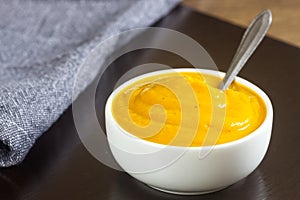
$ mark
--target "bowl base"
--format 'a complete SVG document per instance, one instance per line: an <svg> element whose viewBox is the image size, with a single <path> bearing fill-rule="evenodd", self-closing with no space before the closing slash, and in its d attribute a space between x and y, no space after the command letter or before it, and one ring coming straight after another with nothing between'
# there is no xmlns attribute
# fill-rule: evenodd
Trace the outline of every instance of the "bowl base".
<svg viewBox="0 0 300 200"><path fill-rule="evenodd" d="M188 192L176 191L164 189L154 186L150 185L147 185L154 189L167 193L175 194L180 195L199 195L211 193L221 190L225 188L227 187L225 186L226 187L221 187L216 189L205 191L198 191Z"/></svg>

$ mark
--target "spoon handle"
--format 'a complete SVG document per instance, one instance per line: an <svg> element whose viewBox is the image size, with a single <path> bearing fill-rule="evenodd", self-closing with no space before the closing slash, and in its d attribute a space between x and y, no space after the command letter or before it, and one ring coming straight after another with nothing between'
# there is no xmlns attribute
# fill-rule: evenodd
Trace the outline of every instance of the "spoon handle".
<svg viewBox="0 0 300 200"><path fill-rule="evenodd" d="M219 86L219 89L224 90L226 90L232 82L236 76L245 64L254 51L260 43L266 34L271 24L272 20L272 16L271 12L268 8L253 19L253 20L245 32L243 36L239 46L233 58L229 68L223 80Z"/></svg>

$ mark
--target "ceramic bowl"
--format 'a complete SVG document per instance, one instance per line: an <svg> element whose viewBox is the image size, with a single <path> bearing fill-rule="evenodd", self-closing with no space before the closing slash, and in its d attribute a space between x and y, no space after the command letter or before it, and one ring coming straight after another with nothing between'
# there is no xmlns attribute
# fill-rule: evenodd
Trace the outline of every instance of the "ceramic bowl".
<svg viewBox="0 0 300 200"><path fill-rule="evenodd" d="M166 73L174 72L174 69L170 70L163 70L145 74L132 79L123 84L114 91L108 99L105 110L107 136L110 148L115 159L124 170L133 177L146 184L154 188L165 192L190 195L208 193L222 189L231 185L246 177L255 170L262 161L267 151L271 135L273 116L273 111L271 102L267 95L258 87L244 79L237 77L235 81L251 89L261 97L266 106L266 117L262 124L254 131L248 135L240 139L230 142L213 146L189 147L169 146L150 142L134 136L125 130L117 123L112 114L112 102L115 96L125 87L141 79L151 76L155 76ZM186 69L176 69L175 71L182 72L192 72L196 70L204 74L209 74L224 77L224 73L212 70L192 69ZM199 156L203 152L208 154L203 157Z"/></svg>

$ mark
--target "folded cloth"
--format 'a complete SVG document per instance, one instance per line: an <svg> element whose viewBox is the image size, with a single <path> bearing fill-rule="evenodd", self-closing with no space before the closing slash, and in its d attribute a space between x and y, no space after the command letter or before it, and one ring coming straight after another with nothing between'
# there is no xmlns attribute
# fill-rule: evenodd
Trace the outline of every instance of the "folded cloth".
<svg viewBox="0 0 300 200"><path fill-rule="evenodd" d="M134 28L149 26L172 9L177 4L179 0L114 0L90 1L59 0L53 1L21 0L13 0L9 1L1 0L0 5L0 166L6 167L18 164L24 159L38 137L49 128L72 102L72 90L78 69L90 51L100 42L112 35ZM103 60L118 47L112 45L107 48ZM82 85L87 86L93 80L83 79Z"/></svg>

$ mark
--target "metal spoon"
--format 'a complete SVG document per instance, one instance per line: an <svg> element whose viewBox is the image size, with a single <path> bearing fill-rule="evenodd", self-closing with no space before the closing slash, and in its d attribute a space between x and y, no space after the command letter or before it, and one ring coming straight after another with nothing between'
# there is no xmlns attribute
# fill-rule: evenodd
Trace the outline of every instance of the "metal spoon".
<svg viewBox="0 0 300 200"><path fill-rule="evenodd" d="M271 12L268 8L253 19L253 20L245 32L243 36L239 46L232 60L229 68L223 80L220 84L218 88L222 90L226 90L230 85L249 58L260 43L266 34L271 24L272 20L272 16Z"/></svg>

